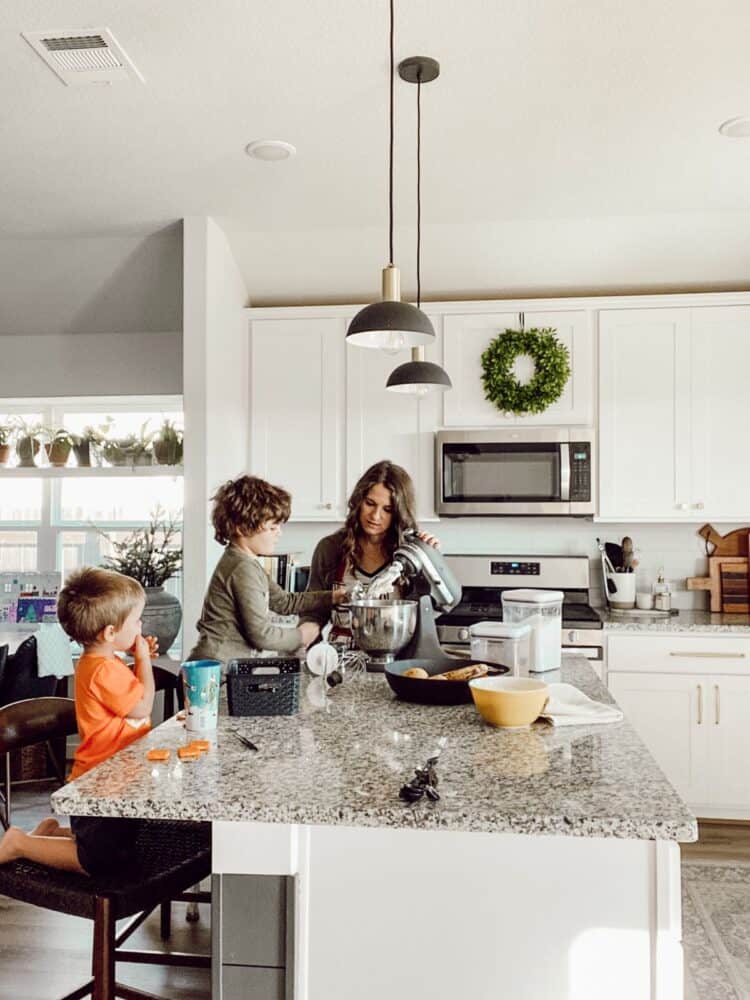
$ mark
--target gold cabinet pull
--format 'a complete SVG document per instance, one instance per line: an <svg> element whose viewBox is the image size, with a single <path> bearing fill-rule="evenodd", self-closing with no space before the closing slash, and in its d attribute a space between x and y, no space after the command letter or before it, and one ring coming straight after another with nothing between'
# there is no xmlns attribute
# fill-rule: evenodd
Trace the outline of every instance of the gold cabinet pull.
<svg viewBox="0 0 750 1000"><path fill-rule="evenodd" d="M670 651L669 655L673 657L694 658L732 659L742 659L746 658L746 653L730 652L701 652L679 651Z"/></svg>
<svg viewBox="0 0 750 1000"><path fill-rule="evenodd" d="M703 721L703 692L702 685L698 684L697 687L698 699L697 722L698 725L701 725Z"/></svg>
<svg viewBox="0 0 750 1000"><path fill-rule="evenodd" d="M720 690L719 685L714 685L715 697L715 725L720 725Z"/></svg>

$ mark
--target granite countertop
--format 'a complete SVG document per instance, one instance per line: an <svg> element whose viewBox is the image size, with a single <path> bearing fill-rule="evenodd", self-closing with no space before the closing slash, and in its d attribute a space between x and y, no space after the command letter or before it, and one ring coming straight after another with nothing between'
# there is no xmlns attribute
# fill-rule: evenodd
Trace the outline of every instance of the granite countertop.
<svg viewBox="0 0 750 1000"><path fill-rule="evenodd" d="M605 608L597 609L604 624L605 630L623 632L660 632L669 633L690 632L740 634L745 633L750 634L750 615L736 614L721 614L695 610L680 610L677 615L637 615L617 614Z"/></svg>
<svg viewBox="0 0 750 1000"><path fill-rule="evenodd" d="M209 751L197 761L179 762L174 751L192 738L174 718L52 796L56 813L194 820L217 820L604 837L690 841L697 839L696 822L627 721L606 725L557 727L540 722L525 730L499 730L487 726L472 706L420 706L396 700L383 675L350 676L326 697L319 679L303 678L300 713L292 717L221 717ZM438 750L441 802L406 805L398 797L399 787ZM570 657L553 679L570 682L598 701L613 701L584 658ZM146 750L155 746L172 748L171 760L162 766L146 761ZM249 736L259 748L257 753L245 749L233 732Z"/></svg>

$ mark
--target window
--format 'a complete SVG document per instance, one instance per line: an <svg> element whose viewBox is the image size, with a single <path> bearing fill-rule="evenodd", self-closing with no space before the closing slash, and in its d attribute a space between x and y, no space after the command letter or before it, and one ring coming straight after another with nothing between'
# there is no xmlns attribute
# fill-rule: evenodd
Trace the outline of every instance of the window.
<svg viewBox="0 0 750 1000"><path fill-rule="evenodd" d="M153 475L136 475L125 467L98 477L96 468L88 475L45 474L4 478L0 467L0 571L61 570L63 581L71 571L86 564L98 564L110 548L106 536L118 541L134 529L145 525L156 508L180 516L183 505L183 480L181 475L160 475L156 468ZM101 427L108 424L111 438L140 434L144 424L147 433L156 433L165 418L182 427L182 404L179 398L136 397L0 401L0 423L23 421L28 426L40 425L80 433L86 426ZM182 600L181 577L169 580L164 588ZM46 464L42 455L36 464ZM18 464L15 454L10 464Z"/></svg>

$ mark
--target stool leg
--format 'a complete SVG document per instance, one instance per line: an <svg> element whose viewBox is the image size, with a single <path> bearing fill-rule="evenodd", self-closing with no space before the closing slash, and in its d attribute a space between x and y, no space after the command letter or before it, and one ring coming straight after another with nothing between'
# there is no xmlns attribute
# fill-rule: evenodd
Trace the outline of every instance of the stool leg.
<svg viewBox="0 0 750 1000"><path fill-rule="evenodd" d="M11 796L11 776L10 753L5 753L4 758L4 816L0 817L2 824L5 829L9 828L10 822Z"/></svg>
<svg viewBox="0 0 750 1000"><path fill-rule="evenodd" d="M110 898L98 896L96 902L94 926L92 963L93 985L92 1000L115 1000L115 922Z"/></svg>
<svg viewBox="0 0 750 1000"><path fill-rule="evenodd" d="M162 940L167 940L171 934L171 901L164 901L160 907L160 935Z"/></svg>

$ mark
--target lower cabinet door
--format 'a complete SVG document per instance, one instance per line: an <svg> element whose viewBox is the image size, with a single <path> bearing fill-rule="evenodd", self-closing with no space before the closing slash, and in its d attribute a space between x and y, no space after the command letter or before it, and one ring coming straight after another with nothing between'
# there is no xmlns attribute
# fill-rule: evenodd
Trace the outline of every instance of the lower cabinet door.
<svg viewBox="0 0 750 1000"><path fill-rule="evenodd" d="M222 990L220 1000L285 1000L285 969L236 966L223 966L222 971Z"/></svg>
<svg viewBox="0 0 750 1000"><path fill-rule="evenodd" d="M710 815L728 818L750 818L750 700L750 677L707 676L709 713L707 721L710 735L707 799L703 800L711 806Z"/></svg>
<svg viewBox="0 0 750 1000"><path fill-rule="evenodd" d="M702 676L649 673L620 673L609 671L608 686L613 696L676 790L689 805L705 802L708 791L708 739L714 720L710 714L713 694L708 679Z"/></svg>

